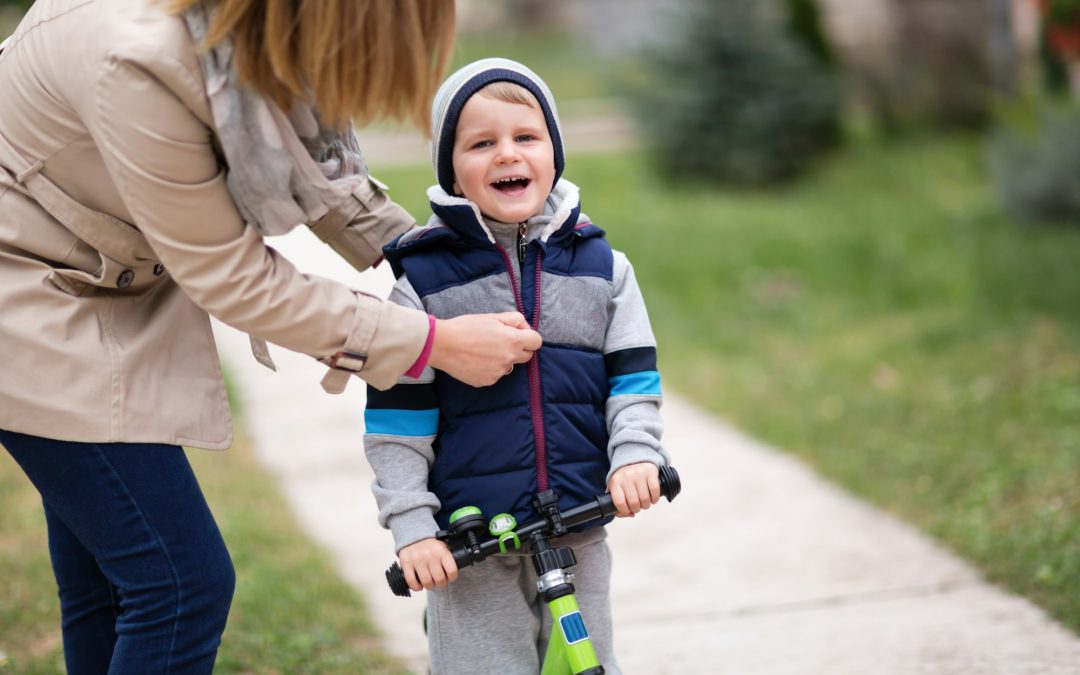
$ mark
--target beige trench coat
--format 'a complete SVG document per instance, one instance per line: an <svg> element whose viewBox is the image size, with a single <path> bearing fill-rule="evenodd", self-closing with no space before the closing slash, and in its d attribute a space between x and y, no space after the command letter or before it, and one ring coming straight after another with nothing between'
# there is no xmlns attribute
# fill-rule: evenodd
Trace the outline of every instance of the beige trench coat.
<svg viewBox="0 0 1080 675"><path fill-rule="evenodd" d="M93 442L156 442L219 449L231 445L231 421L208 313L256 337L322 359L344 352L359 356L338 361L329 389L341 389L350 370L381 389L388 387L419 357L429 328L426 317L320 278L302 275L242 221L227 190L215 151L210 109L194 47L181 19L164 14L152 0L38 0L0 54L0 428L57 439ZM375 262L385 241L414 224L411 217L370 184L357 190L347 217L332 213L310 227L359 269Z"/></svg>

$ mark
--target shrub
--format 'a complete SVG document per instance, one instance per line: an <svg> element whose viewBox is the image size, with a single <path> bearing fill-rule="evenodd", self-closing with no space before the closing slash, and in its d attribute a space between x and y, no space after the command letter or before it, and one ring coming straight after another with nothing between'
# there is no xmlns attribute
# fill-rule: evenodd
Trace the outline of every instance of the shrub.
<svg viewBox="0 0 1080 675"><path fill-rule="evenodd" d="M825 34L820 11L815 0L786 0L787 10L787 23L790 34L801 44L820 62L831 67L835 65L836 58Z"/></svg>
<svg viewBox="0 0 1080 675"><path fill-rule="evenodd" d="M991 139L990 148L991 163L999 194L1007 210L1019 219L1028 222L1053 222L1080 226L1080 107L1071 102L1028 102L1017 103L1006 114Z"/></svg>
<svg viewBox="0 0 1080 675"><path fill-rule="evenodd" d="M797 176L823 151L835 145L838 137L839 90L822 59L800 44L785 25L781 6L773 1L703 0L692 4L677 27L674 41L645 55L647 76L633 98L645 137L660 171L667 177L755 185L774 183Z"/></svg>

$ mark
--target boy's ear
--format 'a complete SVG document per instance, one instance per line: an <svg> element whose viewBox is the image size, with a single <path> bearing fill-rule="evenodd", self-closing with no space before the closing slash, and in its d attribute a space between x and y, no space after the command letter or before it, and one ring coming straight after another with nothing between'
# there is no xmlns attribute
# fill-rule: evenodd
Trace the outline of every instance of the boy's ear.
<svg viewBox="0 0 1080 675"><path fill-rule="evenodd" d="M462 197L463 193L460 188L458 184L455 179L452 185L453 195L455 196Z"/></svg>

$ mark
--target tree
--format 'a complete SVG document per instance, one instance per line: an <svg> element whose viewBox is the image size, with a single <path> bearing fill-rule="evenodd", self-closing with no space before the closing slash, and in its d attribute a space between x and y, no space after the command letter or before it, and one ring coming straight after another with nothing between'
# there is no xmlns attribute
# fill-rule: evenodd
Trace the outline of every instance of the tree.
<svg viewBox="0 0 1080 675"><path fill-rule="evenodd" d="M760 185L776 183L800 175L818 155L837 144L840 100L837 82L821 58L795 38L784 21L786 5L774 0L699 0L691 4L671 43L650 53L648 83L638 91L635 101L643 131L656 165L665 176L674 179Z"/></svg>
<svg viewBox="0 0 1080 675"><path fill-rule="evenodd" d="M831 66L835 64L836 58L824 32L819 8L815 0L787 0L787 19L788 29L794 38L822 63Z"/></svg>

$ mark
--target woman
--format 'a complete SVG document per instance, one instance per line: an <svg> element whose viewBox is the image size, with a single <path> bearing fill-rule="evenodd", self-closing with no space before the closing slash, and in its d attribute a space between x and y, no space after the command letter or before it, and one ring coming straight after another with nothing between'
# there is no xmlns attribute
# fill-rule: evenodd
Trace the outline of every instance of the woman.
<svg viewBox="0 0 1080 675"><path fill-rule="evenodd" d="M379 388L390 387L400 375L433 365L470 384L489 385L539 347L540 339L518 315L484 315L443 321L395 306L321 278L303 276L263 243L262 235L281 233L302 222L359 269L377 260L383 243L414 224L367 176L347 120L385 116L410 118L425 126L428 101L446 60L454 29L453 3L442 0L264 0L174 1L172 8L150 0L38 0L0 52L0 340L0 440L42 494L61 603L65 655L69 673L210 673L230 603L234 580L229 556L179 445L219 449L231 443L231 423L207 313L252 335L255 352L268 364L261 339L319 358L330 367L323 387L338 392L353 373Z"/></svg>

